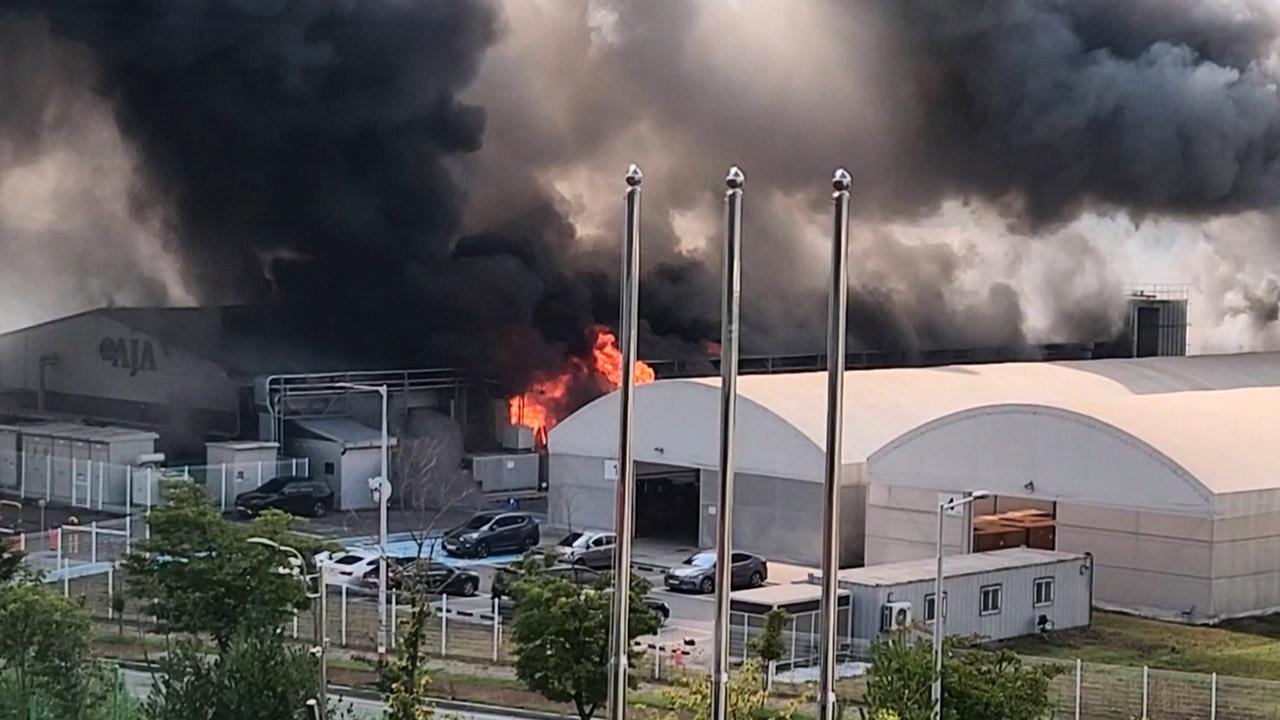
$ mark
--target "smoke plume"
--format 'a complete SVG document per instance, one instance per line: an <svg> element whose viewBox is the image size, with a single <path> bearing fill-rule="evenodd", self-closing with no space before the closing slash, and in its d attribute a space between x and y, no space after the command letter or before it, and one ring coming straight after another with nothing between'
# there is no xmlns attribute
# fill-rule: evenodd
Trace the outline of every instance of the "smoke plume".
<svg viewBox="0 0 1280 720"><path fill-rule="evenodd" d="M825 327L827 177L842 164L856 177L851 336L853 348L901 349L1103 339L1117 327L1126 281L1194 282L1210 347L1258 347L1275 341L1280 261L1265 231L1280 196L1280 11L1264 0L957 0L750 2L482 0L124 0L109 4L7 0L0 16L0 253L29 285L9 284L0 296L8 307L115 302L248 302L275 307L296 329L362 356L518 366L525 375L567 353L586 353L584 328L615 321L622 170L638 161L646 170L641 353L649 358L696 352L718 335L720 177L735 163L747 173L743 349L748 353L818 351Z"/></svg>

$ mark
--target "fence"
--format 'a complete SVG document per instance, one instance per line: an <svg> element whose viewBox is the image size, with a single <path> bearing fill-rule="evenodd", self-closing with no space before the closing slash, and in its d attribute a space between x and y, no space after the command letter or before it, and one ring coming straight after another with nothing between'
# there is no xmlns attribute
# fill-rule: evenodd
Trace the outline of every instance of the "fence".
<svg viewBox="0 0 1280 720"><path fill-rule="evenodd" d="M1057 666L1060 672L1051 682L1050 690L1057 720L1280 720L1280 681L1272 681L1048 659L1024 656L1024 661ZM511 663L516 653L508 629L490 597L462 598L441 597L434 605L435 612L428 622L426 647L432 655L480 663ZM674 672L706 672L711 661L710 627L667 625L658 636L636 644L642 655L636 670L647 678L666 679ZM371 652L376 649L378 614L375 598L353 588L331 585L327 596L326 633L330 647ZM142 629L154 627L154 620L139 612L131 599L122 617L116 616L111 599L125 590L122 573L107 563L97 564L105 571L89 574L65 573L55 579L66 596L79 599L89 612L102 619L125 622ZM305 613L293 619L286 631L300 642L314 643L314 616ZM863 699L865 678L847 677L838 683L842 697L857 703ZM408 610L397 593L390 593L388 612L392 628L401 628L408 619ZM789 685L811 682L812 669L804 668L779 673L775 681L785 690ZM391 634L390 648L395 649L396 633ZM860 667L850 663L848 671ZM736 651L734 660L744 657Z"/></svg>
<svg viewBox="0 0 1280 720"><path fill-rule="evenodd" d="M778 670L787 670L799 667L808 667L818 664L820 655L820 613L815 610L793 614L782 633L783 657L776 662ZM754 642L763 634L765 627L765 616L757 614L730 611L729 648L731 657L746 658ZM844 636L843 644L846 650L852 646L852 617L847 606L838 609L837 623Z"/></svg>
<svg viewBox="0 0 1280 720"><path fill-rule="evenodd" d="M197 483L206 489L212 502L224 512L232 509L235 494L252 489L277 476L310 474L308 458L285 458L277 460L215 465L190 465L164 468L138 467L49 455L38 456L26 453L0 452L0 468L7 468L8 472L0 472L0 493L48 503L129 514L139 509L152 507L162 502L161 482L167 480L184 480Z"/></svg>
<svg viewBox="0 0 1280 720"><path fill-rule="evenodd" d="M1051 682L1052 694L1055 704L1055 718L1098 720L1132 720L1137 717L1155 720L1275 720L1280 717L1280 682L1205 674L1089 663L1056 661L1027 657L1025 661L1056 665L1062 672Z"/></svg>

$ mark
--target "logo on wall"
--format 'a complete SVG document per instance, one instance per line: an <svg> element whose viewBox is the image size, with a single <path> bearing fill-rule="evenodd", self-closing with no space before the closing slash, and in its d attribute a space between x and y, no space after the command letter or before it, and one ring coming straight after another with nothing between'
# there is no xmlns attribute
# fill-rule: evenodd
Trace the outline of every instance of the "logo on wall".
<svg viewBox="0 0 1280 720"><path fill-rule="evenodd" d="M100 357L103 361L111 363L112 367L127 368L130 372L130 377L135 376L140 372L157 370L154 347L150 340L135 338L107 338L101 340L99 348Z"/></svg>

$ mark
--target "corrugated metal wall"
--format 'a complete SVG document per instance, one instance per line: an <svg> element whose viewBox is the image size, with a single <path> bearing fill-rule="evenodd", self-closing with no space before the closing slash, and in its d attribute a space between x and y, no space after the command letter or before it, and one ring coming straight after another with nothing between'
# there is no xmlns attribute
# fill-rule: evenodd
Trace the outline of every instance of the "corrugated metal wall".
<svg viewBox="0 0 1280 720"><path fill-rule="evenodd" d="M1036 634L1038 618L1045 614L1057 630L1088 625L1090 616L1090 586L1092 575L1084 561L1066 560L1058 562L967 575L944 580L945 607L944 630L949 635L979 635L992 641ZM867 586L842 583L854 598L854 638L864 647L872 639L883 635L881 628L881 609L886 603L906 601L911 603L914 620L924 626L925 600L935 592L933 580L889 586ZM981 591L986 586L1000 586L1001 606L999 612L983 615L981 611ZM1035 580L1053 578L1053 603L1040 607L1035 606Z"/></svg>

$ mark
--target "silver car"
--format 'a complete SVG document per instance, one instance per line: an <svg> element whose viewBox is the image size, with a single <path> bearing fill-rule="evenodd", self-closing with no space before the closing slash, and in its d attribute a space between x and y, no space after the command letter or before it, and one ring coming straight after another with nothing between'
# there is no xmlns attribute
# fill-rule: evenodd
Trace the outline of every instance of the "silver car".
<svg viewBox="0 0 1280 720"><path fill-rule="evenodd" d="M714 591L715 581L716 550L701 550L688 557L684 562L667 570L664 577L664 583L667 588L674 590L688 590L708 594ZM767 561L761 557L747 552L733 552L732 556L731 581L733 588L749 587L753 588L761 586L767 578Z"/></svg>
<svg viewBox="0 0 1280 720"><path fill-rule="evenodd" d="M562 563L606 570L613 567L616 534L609 532L572 532L563 538L557 545L555 549L557 560Z"/></svg>

